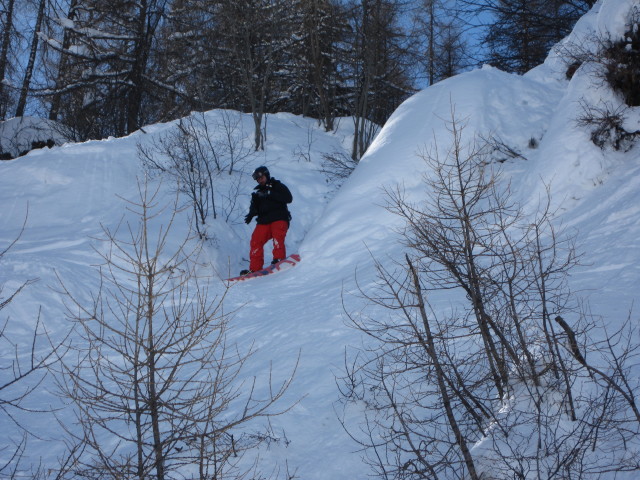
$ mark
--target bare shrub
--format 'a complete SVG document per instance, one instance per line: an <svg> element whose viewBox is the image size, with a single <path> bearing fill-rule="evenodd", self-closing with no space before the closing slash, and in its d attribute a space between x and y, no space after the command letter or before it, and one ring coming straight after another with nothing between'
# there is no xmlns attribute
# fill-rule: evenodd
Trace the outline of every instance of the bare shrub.
<svg viewBox="0 0 640 480"><path fill-rule="evenodd" d="M605 77L609 85L623 96L625 103L630 106L640 106L640 6L634 5L629 15L628 29L620 40L606 42L602 51L606 66Z"/></svg>
<svg viewBox="0 0 640 480"><path fill-rule="evenodd" d="M582 102L583 113L577 120L577 125L590 128L591 132L590 138L595 145L602 149L610 146L616 150L629 151L634 144L635 140L640 134L640 130L633 131L629 131L624 128L625 119L628 108L623 105L615 107L609 103L605 103L597 106L587 104Z"/></svg>
<svg viewBox="0 0 640 480"><path fill-rule="evenodd" d="M165 135L153 146L138 145L138 155L149 170L169 178L177 190L188 198L192 212L196 231L202 239L208 239L207 225L210 217L214 219L222 218L228 221L235 213L240 183L239 177L230 175L243 168L243 164L253 152L245 145L240 116L224 111L219 129L211 130L203 114L194 114L178 121L175 128ZM228 179L223 182L221 176L224 171L229 171Z"/></svg>
<svg viewBox="0 0 640 480"><path fill-rule="evenodd" d="M333 183L339 186L349 177L359 162L353 159L350 155L340 151L335 151L331 153L323 153L320 172L326 175L328 183Z"/></svg>
<svg viewBox="0 0 640 480"><path fill-rule="evenodd" d="M307 125L306 132L307 142L306 140L306 145L301 145L299 144L294 148L293 155L300 161L312 162L312 156L311 154L314 141L314 129L313 125Z"/></svg>
<svg viewBox="0 0 640 480"><path fill-rule="evenodd" d="M577 479L598 478L605 472L639 469L637 435L640 431L635 400L639 388L631 373L639 364L637 335L626 344L618 331L596 342L589 335L600 322L576 309L577 302L568 286L568 275L578 259L572 239L556 230L547 200L535 215L527 214L513 201L508 188L500 179L500 172L486 157L491 150L475 140L463 142L463 128L453 115L448 126L452 141L444 150L441 144L422 154L428 168L424 181L425 202L409 203L401 187L388 191L389 209L407 222L402 234L408 253L404 261L387 268L376 260L378 279L375 290L361 293L366 302L363 310L347 313L350 325L365 334L365 345L346 357L341 390L345 405L357 404L364 412L364 420L356 427L344 423L351 436L363 447L366 460L379 478L413 480L428 478L510 479L547 478ZM447 301L431 304L446 294Z"/></svg>
<svg viewBox="0 0 640 480"><path fill-rule="evenodd" d="M263 442L265 437L242 428L251 420L283 413L286 409L276 410L276 405L290 384L293 374L280 385L268 384L264 398L257 397L257 378L243 378L242 370L252 351L242 352L226 338L233 312L226 311L223 304L226 290L212 298L210 280L199 276L197 258L199 243L187 239L176 248L170 247L173 218L163 227L154 223L159 210L157 193L141 187L139 201L127 206L137 216L137 224L128 223L115 231L103 230L107 249L99 251L105 263L97 269L101 289L91 294L92 302L82 301L61 282L61 289L67 301L69 319L74 323L80 341L73 344L74 355L66 358L57 377L60 394L75 406L75 425L67 428L84 447L75 462L73 473L84 478L155 478L159 480L193 475L199 478L242 478L256 466L244 456Z"/></svg>
<svg viewBox="0 0 640 480"><path fill-rule="evenodd" d="M629 107L640 106L640 7L633 5L628 13L627 30L621 39L612 39L599 33L597 37L586 39L583 44L569 44L563 47L563 56L568 60L567 78L572 78L576 71L585 65L592 67L591 71L595 78L620 96L621 104L617 106L610 103L590 104L583 100L582 105L583 114L577 119L577 125L591 128L591 141L600 148L612 147L616 150L628 151L633 145L640 134L640 130L629 130L624 126Z"/></svg>

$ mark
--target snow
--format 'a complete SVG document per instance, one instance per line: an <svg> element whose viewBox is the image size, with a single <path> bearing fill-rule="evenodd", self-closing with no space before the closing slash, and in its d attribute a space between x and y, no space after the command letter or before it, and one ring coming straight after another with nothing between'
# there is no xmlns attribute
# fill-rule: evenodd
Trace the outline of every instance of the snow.
<svg viewBox="0 0 640 480"><path fill-rule="evenodd" d="M14 118L0 122L0 153L8 153L15 157L24 152L32 149L32 142L52 140L59 145L65 143L64 128L55 122L32 117L24 116L26 117Z"/></svg>
<svg viewBox="0 0 640 480"><path fill-rule="evenodd" d="M361 344L360 334L346 326L343 305L356 310L361 300L351 294L358 284L366 290L376 277L372 259L388 262L404 253L397 232L402 221L387 210L385 189L403 188L411 201L424 196L422 179L428 172L421 156L450 137L445 125L453 116L463 121L465 138L494 135L523 156L504 163L504 172L521 203L534 210L548 185L559 222L576 233L584 264L572 274L571 287L588 298L591 310L614 326L626 318L638 298L640 274L640 154L637 146L627 152L601 151L590 142L588 131L576 125L581 100L620 101L581 68L569 82L559 48L544 64L523 76L508 74L487 66L433 85L404 102L390 118L352 175L336 192L319 171L323 154L348 149L352 126L350 119L341 119L337 132L325 132L315 121L288 114L269 115L265 151L252 154L229 179L241 182L240 197L228 220L212 220L207 228L214 240L206 243L206 255L219 292L225 287L223 279L246 267L251 228L242 223L252 186L251 169L266 164L274 175L293 191L292 224L286 241L289 253L301 253L301 263L285 272L232 285L225 302L227 310L238 309L229 334L242 350L255 349L244 374L257 377L264 390L271 367L275 385L297 370L281 406L295 405L289 412L270 420L275 433L285 435L289 444L275 443L260 454L266 472L285 463L304 480L350 480L367 478L369 473L357 448L340 423L336 377L342 375L345 348ZM6 334L27 346L41 306L41 319L54 340L63 338L69 328L57 285L57 274L69 289L86 299L98 288L96 268L102 227L113 228L130 215L124 201L137 199L137 181L146 177L137 155L138 144L150 146L175 126L175 122L149 126L125 138L70 144L31 152L24 157L0 163L0 252L24 230L18 242L0 262L0 284L7 293L29 279L39 278L1 312L9 321ZM28 444L28 460L49 464L60 454L59 429L48 413L16 413L22 423L39 436ZM569 43L595 30L621 36L631 0L602 0L579 22ZM72 420L72 415L54 395L48 378L29 399L29 405L58 407L57 418ZM5 433L0 450L0 466L10 450L2 449L21 436L13 423L4 415L0 427ZM252 119L238 113L246 143L251 144ZM223 112L214 110L203 117L213 129L220 124ZM186 213L173 232L177 244L186 233ZM166 203L172 203L173 189L166 181L161 186ZM360 412L349 410L349 420L357 422ZM632 110L629 121L638 121L640 113ZM168 221L168 212L157 218L158 224ZM310 161L298 154L310 151ZM531 138L537 140L537 149L530 146Z"/></svg>

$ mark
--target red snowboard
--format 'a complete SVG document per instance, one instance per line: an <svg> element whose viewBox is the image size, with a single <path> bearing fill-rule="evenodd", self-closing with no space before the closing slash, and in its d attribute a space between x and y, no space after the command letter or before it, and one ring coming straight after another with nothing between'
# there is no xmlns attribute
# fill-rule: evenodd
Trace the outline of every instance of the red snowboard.
<svg viewBox="0 0 640 480"><path fill-rule="evenodd" d="M296 265L301 259L299 254L293 254L288 257L284 259L261 270L244 275L233 277L226 280L229 281L240 281L253 278L258 277L269 275L278 271L290 268Z"/></svg>

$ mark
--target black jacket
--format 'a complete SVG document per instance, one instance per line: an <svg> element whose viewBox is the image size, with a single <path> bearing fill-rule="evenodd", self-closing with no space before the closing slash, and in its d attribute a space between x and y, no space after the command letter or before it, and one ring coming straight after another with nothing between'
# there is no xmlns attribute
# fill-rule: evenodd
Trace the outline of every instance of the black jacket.
<svg viewBox="0 0 640 480"><path fill-rule="evenodd" d="M257 217L257 224L268 224L278 220L291 221L291 216L286 205L292 202L292 195L289 189L281 182L272 177L264 186L260 185L256 186L252 195L248 218Z"/></svg>

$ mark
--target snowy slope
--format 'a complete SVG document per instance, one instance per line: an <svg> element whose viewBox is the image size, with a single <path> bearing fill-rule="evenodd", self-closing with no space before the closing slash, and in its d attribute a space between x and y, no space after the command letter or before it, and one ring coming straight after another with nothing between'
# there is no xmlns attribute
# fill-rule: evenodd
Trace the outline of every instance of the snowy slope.
<svg viewBox="0 0 640 480"><path fill-rule="evenodd" d="M388 121L351 177L335 195L319 170L321 155L348 146L350 123L344 119L337 134L324 133L313 121L286 114L269 116L266 150L247 161L246 172L263 163L294 192L293 221L287 244L290 252L300 252L303 262L287 272L232 285L226 301L229 309L240 308L231 326L230 339L246 350L253 345L257 352L248 362L245 374L259 378L258 391L265 388L271 367L275 383L286 379L299 361L294 381L282 402L293 410L271 420L274 432L288 441L275 443L261 453L261 466L267 471L285 463L304 480L360 480L368 475L355 445L341 426L336 405L339 396L335 378L342 374L345 348L361 343L360 335L344 325L343 300L349 309L357 309L359 300L352 296L356 279L365 290L375 277L371 257L382 260L398 258L402 252L396 231L401 221L386 210L385 188L403 187L411 200L422 199L422 175L429 173L419 154L451 139L445 124L453 115L465 125L464 136L495 135L525 157L507 161L503 167L520 201L534 209L547 184L562 223L576 232L585 265L575 271L571 286L589 298L593 310L614 324L624 318L639 296L640 264L640 154L637 146L627 153L602 151L589 142L589 133L575 125L580 99L612 95L598 86L586 71L579 70L570 82L565 77L562 56L553 52L545 64L524 76L510 75L488 66L433 85L404 102ZM137 143L154 143L172 124L150 126L126 138L71 145L34 152L18 160L0 163L0 250L19 234L28 208L27 224L21 239L0 263L0 282L8 292L27 279L37 277L41 280L27 289L2 313L10 317L8 333L27 342L39 308L43 307L42 320L55 338L67 332L60 296L49 287L56 285L54 270L79 295L86 296L97 286L95 245L103 224L114 228L126 214L124 199L136 198L136 179L144 175L135 152ZM216 221L210 227L217 241L206 246L212 272L222 278L244 267L251 228L240 222L253 184L245 172L237 211L230 222ZM624 30L623 14L633 1L609 0L598 4L576 27L575 37L597 29L619 34ZM29 443L29 458L49 462L59 452L58 431L45 414L22 414L25 424L42 437ZM32 405L57 404L46 381L30 399ZM3 416L0 429L11 432L4 441L19 436L11 421ZM308 149L312 154L310 163L295 154ZM163 184L168 204L172 199L171 188ZM219 112L209 112L206 117L213 123ZM187 227L174 232L178 243ZM245 130L250 133L250 118L244 117ZM531 138L537 141L537 148L530 147Z"/></svg>

